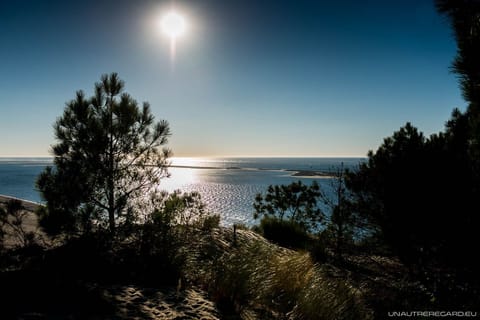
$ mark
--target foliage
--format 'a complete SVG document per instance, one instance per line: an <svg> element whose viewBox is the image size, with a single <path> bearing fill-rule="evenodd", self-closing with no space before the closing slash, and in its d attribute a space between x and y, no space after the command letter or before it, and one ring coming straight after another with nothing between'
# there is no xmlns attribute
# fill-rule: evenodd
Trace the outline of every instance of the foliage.
<svg viewBox="0 0 480 320"><path fill-rule="evenodd" d="M199 235L210 232L219 226L220 217L207 211L199 193L195 192L187 193L176 191L170 194L163 193L150 197L150 212L145 218L144 223L138 226L137 231L133 233L136 238L134 242L135 251L129 254L134 257L136 262L141 261L144 268L141 273L151 281L166 281L170 276L170 281L175 281L180 277L189 253L189 246L193 246L198 239Z"/></svg>
<svg viewBox="0 0 480 320"><path fill-rule="evenodd" d="M468 191L474 199L480 197L480 63L478 59L480 52L480 5L478 1L462 0L436 0L435 3L438 11L446 16L451 24L457 45L457 53L452 65L452 70L458 77L461 90L464 98L469 103L465 112L454 110L451 120L447 124L447 130L450 134L450 145L454 150L454 156L458 161L456 165L461 168L467 183ZM478 219L473 221L478 223Z"/></svg>
<svg viewBox="0 0 480 320"><path fill-rule="evenodd" d="M341 257L342 253L353 240L359 218L355 209L351 202L351 195L345 184L345 171L342 166L333 171L333 176L329 179L331 192L327 193L319 187L318 183L314 180L311 186L304 185L300 180L289 185L269 186L265 196L258 194L255 200L254 207L257 212L253 215L257 219L263 215L260 225L257 229L268 239L280 245L292 248L304 248L311 247L314 251L327 246L332 247L336 257ZM323 244L314 245L308 233L313 234L320 233L320 240ZM326 217L319 206L329 209L330 213Z"/></svg>
<svg viewBox="0 0 480 320"><path fill-rule="evenodd" d="M144 220L144 224L164 225L168 227L177 226L186 231L197 230L201 230L208 231L219 226L220 216L212 214L208 211L198 192L183 192L179 190L175 190L174 192L170 193L163 192L158 194L152 194L149 200L149 204L142 207L150 208L151 212Z"/></svg>
<svg viewBox="0 0 480 320"><path fill-rule="evenodd" d="M58 143L53 146L54 168L48 168L38 177L37 186L47 203L47 210L41 213L41 217L49 227L48 230L59 232L86 231L93 227L98 228L108 227L112 233L119 224L135 221L135 200L149 192L167 173L169 150L159 148L167 143L170 132L168 123L163 120L155 122L148 103L143 103L142 107L128 94L122 92L124 84L115 72L109 75L103 75L100 82L95 84L95 94L88 99L82 91L77 91L76 98L67 104L63 114L55 123L54 130Z"/></svg>
<svg viewBox="0 0 480 320"><path fill-rule="evenodd" d="M255 199L254 208L255 209L254 218L257 219L261 217L275 217L281 220L287 220L301 227L306 231L317 230L322 222L324 217L323 213L317 205L317 201L321 194L319 184L314 180L310 186L304 184L300 181L285 185L270 185L265 195L257 194Z"/></svg>
<svg viewBox="0 0 480 320"><path fill-rule="evenodd" d="M359 235L355 233L360 226L360 220L354 206L351 201L352 196L350 190L346 189L345 180L346 173L342 163L340 167L333 171L333 176L329 181L333 197L327 195L323 192L321 197L323 204L331 210L327 220L326 227L320 234L320 241L325 244L315 246L314 250L319 250L319 254L322 252L321 247L327 245L332 248L337 258L341 258L342 253L354 242L354 237Z"/></svg>
<svg viewBox="0 0 480 320"><path fill-rule="evenodd" d="M262 235L266 238L279 245L289 248L294 248L305 249L308 245L311 239L308 234L302 226L296 222L288 220L282 220L278 218L274 217L266 216L261 220L259 229Z"/></svg>
<svg viewBox="0 0 480 320"><path fill-rule="evenodd" d="M445 14L450 20L454 33L457 44L457 54L451 68L458 75L461 89L465 100L473 104L478 104L480 101L480 63L477 58L480 53L480 24L478 19L480 11L480 5L478 1L464 0L436 0L436 6L439 12ZM470 107L478 108L478 105ZM478 109L474 112L480 111Z"/></svg>
<svg viewBox="0 0 480 320"><path fill-rule="evenodd" d="M376 153L370 152L368 162L360 165L358 172L350 172L348 179L349 187L354 191L358 207L370 222L379 226L385 240L406 260L416 260L423 251L433 249L428 243L434 239L440 240L434 235L435 229L428 227L433 221L433 215L437 219L448 214L443 210L439 212L436 207L436 202L430 195L437 198L442 191L440 181L432 175L433 163L429 164L425 136L410 124L408 124L395 133L392 137L386 138ZM436 191L431 190L437 186ZM429 190L427 195L424 190Z"/></svg>
<svg viewBox="0 0 480 320"><path fill-rule="evenodd" d="M0 248L3 247L4 241L6 236L12 237L20 246L25 247L34 243L35 239L35 233L26 230L24 225L25 219L28 213L24 209L22 204L20 200L15 199L11 199L6 202L5 208L0 207Z"/></svg>
<svg viewBox="0 0 480 320"><path fill-rule="evenodd" d="M312 242L309 247L308 250L310 254L311 259L315 262L318 263L324 263L330 260L331 255L330 252L331 242L324 238L323 234L322 234L317 241Z"/></svg>
<svg viewBox="0 0 480 320"><path fill-rule="evenodd" d="M78 279L104 283L137 283L144 284L150 287L160 285L175 285L182 276L189 254L189 248L195 246L199 237L209 233L213 229L218 226L218 216L213 215L206 211L200 197L197 193L182 193L177 191L171 194L161 193L149 198L150 207L145 204L145 214L142 218L143 223L134 224L128 232L124 230L126 226L117 229L118 237L112 238L108 229L95 230L89 233L85 233L78 237L71 237L64 240L61 246L54 249L48 250L48 260L43 267L47 269L55 268L71 282Z"/></svg>
<svg viewBox="0 0 480 320"><path fill-rule="evenodd" d="M416 128L408 123L383 141L382 145L374 152L368 152L368 162L360 165L359 170L347 173L346 186L352 191L355 209L366 222L371 232L370 239L377 241L381 239L414 270L421 275L439 302L450 303L454 288L442 280L441 273L447 273L459 282L479 280L476 271L479 266L471 254L471 245L478 242L478 229L480 222L478 201L480 195L480 65L478 58L480 51L480 6L478 1L460 0L436 0L437 9L449 19L453 27L458 49L452 69L458 76L463 95L468 104L467 111L454 110L443 132L426 137Z"/></svg>
<svg viewBox="0 0 480 320"><path fill-rule="evenodd" d="M330 237L338 232L342 220L355 211L364 220L368 238L364 239L362 247L386 243L420 278L432 293L432 300L441 305L464 306L466 301L473 305L461 292L468 292L467 296L475 296L480 282L477 272L479 265L471 253L471 245L478 242L478 229L480 221L478 201L480 194L480 66L478 58L480 51L480 5L478 1L462 0L436 0L437 9L449 19L452 25L458 48L452 69L458 76L463 95L468 104L466 111L454 110L443 132L426 137L409 123L384 140L377 150L368 152L368 161L360 166L357 171L347 172L346 179L347 192L352 191L352 201L336 201L350 206L349 213L334 207L329 225L322 236ZM455 279L449 281L444 278Z"/></svg>
<svg viewBox="0 0 480 320"><path fill-rule="evenodd" d="M458 74L463 95L469 104L465 112L455 109L443 132L426 137L409 123L384 141L376 152L369 151L368 163L361 165L360 170L349 175L348 183L354 192L359 209L377 229L389 245L406 261L419 265L438 264L470 269L477 265L469 253L469 245L478 242L477 230L480 223L478 213L478 199L480 195L480 102L479 75L480 65L477 58L480 51L480 25L478 21L480 6L475 1L461 1L439 0L435 2L439 11L447 16L452 24L458 47L457 56L453 64L453 71Z"/></svg>
<svg viewBox="0 0 480 320"><path fill-rule="evenodd" d="M204 223L206 218L211 218L210 213L206 210L206 206L201 200L201 195L197 192L184 193L179 190L177 190L172 193L163 201L163 205L161 206L161 210L171 215L176 225L187 226L197 228L204 228Z"/></svg>
<svg viewBox="0 0 480 320"><path fill-rule="evenodd" d="M460 283L478 283L478 262L471 253L471 245L478 242L478 199L471 167L465 166L466 156L455 142L461 129L462 117L454 112L445 132L426 138L415 128L409 124L399 130L391 137L387 138L375 153L370 152L368 162L361 165L358 171L349 173L347 183L353 192L358 211L371 225L371 229L378 231L374 238L381 239L399 256L433 293L432 294L440 305L451 304L454 292L463 290L458 287L470 288L471 284ZM442 280L443 272L456 279L457 288ZM462 306L463 301L455 301Z"/></svg>
<svg viewBox="0 0 480 320"><path fill-rule="evenodd" d="M454 184L456 192L462 194L463 198L457 197L459 208L455 211L462 212L455 220L461 220L461 231L453 232L461 238L460 244L478 242L477 232L480 223L478 199L480 198L480 63L478 57L480 53L480 5L479 1L459 0L435 0L438 11L446 16L451 24L457 45L457 54L452 64L452 70L458 77L463 96L468 103L466 111L454 110L451 119L447 122L445 138L452 167L459 179ZM465 247L460 254L468 256L470 252ZM471 267L472 261L466 261Z"/></svg>

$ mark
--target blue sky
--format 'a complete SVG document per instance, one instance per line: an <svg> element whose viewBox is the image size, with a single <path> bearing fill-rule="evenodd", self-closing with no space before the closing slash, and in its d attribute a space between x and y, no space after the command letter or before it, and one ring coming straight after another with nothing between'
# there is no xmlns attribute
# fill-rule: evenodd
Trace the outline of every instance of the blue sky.
<svg viewBox="0 0 480 320"><path fill-rule="evenodd" d="M188 21L187 35L178 41L175 62L171 63L168 40L158 29L158 20L172 5L172 1L56 1L25 1L5 0L0 2L0 156L47 156L54 141L52 125L77 90L82 89L91 95L95 83L103 73L117 72L126 83L126 91L139 101L150 101L155 118L169 120L173 134L169 146L177 156L364 156L369 149L375 149L385 138L409 120L427 134L440 131L454 107L465 108L456 79L448 70L456 49L447 21L436 13L430 0L385 1L253 0L231 1L218 0L174 1L173 5Z"/></svg>

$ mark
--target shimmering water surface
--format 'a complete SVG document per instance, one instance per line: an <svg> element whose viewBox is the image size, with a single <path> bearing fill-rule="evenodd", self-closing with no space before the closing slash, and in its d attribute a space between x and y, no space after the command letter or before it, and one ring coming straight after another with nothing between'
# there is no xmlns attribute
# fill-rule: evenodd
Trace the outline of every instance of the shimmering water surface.
<svg viewBox="0 0 480 320"><path fill-rule="evenodd" d="M253 222L253 203L255 195L260 192L264 192L270 184L286 184L300 180L309 185L314 179L328 192L330 185L329 178L315 177L304 178L292 176L297 171L317 171L328 172L338 167L342 164L347 168L354 168L365 159L359 158L218 158L214 159L194 158L172 158L173 167L169 169L171 177L161 182L160 188L169 191L177 189L185 191L199 191L209 210L222 216L223 224L228 225L237 222L249 224ZM12 196L36 202L41 202L40 194L35 190L35 180L38 175L47 165L51 165L51 158L0 158L0 194Z"/></svg>

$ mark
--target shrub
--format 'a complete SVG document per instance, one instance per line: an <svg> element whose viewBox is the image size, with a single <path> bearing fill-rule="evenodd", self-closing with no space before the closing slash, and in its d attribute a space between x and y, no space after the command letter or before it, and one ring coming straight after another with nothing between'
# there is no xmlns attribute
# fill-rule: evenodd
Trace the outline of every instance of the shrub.
<svg viewBox="0 0 480 320"><path fill-rule="evenodd" d="M329 258L329 253L328 255L327 247L324 242L320 239L321 240L314 241L309 248L310 255L313 261L317 262L322 263L326 262Z"/></svg>
<svg viewBox="0 0 480 320"><path fill-rule="evenodd" d="M260 226L260 230L264 237L279 245L290 248L298 248L305 249L310 241L310 238L307 232L303 226L293 221L287 220L282 220L278 218L272 217L264 217L261 221Z"/></svg>
<svg viewBox="0 0 480 320"><path fill-rule="evenodd" d="M6 203L5 208L0 208L0 245L3 247L5 239L8 236L12 238L16 243L18 245L25 247L34 244L35 240L35 233L26 230L24 223L28 213L25 211L21 201L16 199L11 199Z"/></svg>
<svg viewBox="0 0 480 320"><path fill-rule="evenodd" d="M324 219L324 214L316 204L322 194L319 185L315 180L310 186L304 184L300 181L286 185L270 185L265 195L257 194L253 205L255 210L254 217L256 219L266 217L273 217L282 220L288 220L303 227L307 231L315 231L320 227Z"/></svg>
<svg viewBox="0 0 480 320"><path fill-rule="evenodd" d="M135 243L136 251L131 253L143 267L143 277L150 281L165 282L176 282L181 276L187 260L192 253L191 247L195 246L201 234L207 233L219 226L220 216L209 214L201 200L200 194L195 192L189 193L183 193L178 190L170 194L163 193L151 200L151 211L145 218L144 224L139 226L136 233L137 238Z"/></svg>
<svg viewBox="0 0 480 320"><path fill-rule="evenodd" d="M207 232L219 227L220 223L220 215L216 214L214 215L209 215L203 218L203 220L201 226L201 230Z"/></svg>

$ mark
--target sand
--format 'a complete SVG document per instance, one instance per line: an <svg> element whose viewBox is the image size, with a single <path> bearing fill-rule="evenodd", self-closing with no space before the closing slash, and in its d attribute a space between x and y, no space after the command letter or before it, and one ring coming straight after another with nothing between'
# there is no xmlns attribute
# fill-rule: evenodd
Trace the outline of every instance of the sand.
<svg viewBox="0 0 480 320"><path fill-rule="evenodd" d="M13 199L20 200L22 204L23 209L21 213L23 216L22 222L22 227L25 232L30 232L34 233L38 241L43 242L47 240L47 238L43 232L41 232L38 226L38 218L35 212L41 204L12 197L0 195L0 207L4 207L8 201ZM14 236L10 228L6 227L5 230L7 233L4 244L5 248L11 248L21 244L18 238Z"/></svg>
<svg viewBox="0 0 480 320"><path fill-rule="evenodd" d="M16 198L14 197L2 195L0 195L0 205L2 205L6 203L8 201L14 199L21 201L24 208L26 210L33 213L41 204L34 202Z"/></svg>
<svg viewBox="0 0 480 320"><path fill-rule="evenodd" d="M196 288L192 288L177 291L175 288L168 287L162 288L143 288L135 286L118 286L105 288L103 290L105 297L117 306L116 317L123 319L191 319L214 320L220 319L220 315L213 302L208 300L204 291Z"/></svg>

